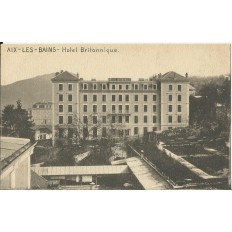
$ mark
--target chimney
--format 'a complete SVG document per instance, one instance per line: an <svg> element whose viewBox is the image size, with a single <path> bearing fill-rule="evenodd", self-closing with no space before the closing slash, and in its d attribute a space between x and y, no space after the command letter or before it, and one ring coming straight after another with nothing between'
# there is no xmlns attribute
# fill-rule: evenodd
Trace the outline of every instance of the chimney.
<svg viewBox="0 0 232 232"><path fill-rule="evenodd" d="M187 74L186 72L185 77L188 78L188 73Z"/></svg>

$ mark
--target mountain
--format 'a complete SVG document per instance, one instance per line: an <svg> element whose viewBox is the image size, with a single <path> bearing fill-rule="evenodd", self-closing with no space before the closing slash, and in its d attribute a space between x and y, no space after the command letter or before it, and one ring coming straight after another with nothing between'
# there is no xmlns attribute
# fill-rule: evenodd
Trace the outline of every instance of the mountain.
<svg viewBox="0 0 232 232"><path fill-rule="evenodd" d="M33 78L28 79L15 82L11 84L3 86L1 86L1 111L7 104L12 104L16 105L16 102L19 98L22 102L22 106L26 109L31 108L34 103L39 102L46 101L44 102L51 101L52 101L52 84L51 80L55 75L55 73L50 73L52 74L48 74L37 76Z"/></svg>

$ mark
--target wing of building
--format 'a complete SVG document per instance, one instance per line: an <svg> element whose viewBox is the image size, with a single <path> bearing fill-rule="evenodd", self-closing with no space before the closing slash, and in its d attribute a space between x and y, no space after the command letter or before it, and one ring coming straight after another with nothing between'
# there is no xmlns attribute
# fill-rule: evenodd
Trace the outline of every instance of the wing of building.
<svg viewBox="0 0 232 232"><path fill-rule="evenodd" d="M189 123L189 82L187 74L182 76L174 72L168 72L163 75L159 74L146 79L140 79L135 81L130 78L110 78L107 80L85 80L66 71L59 74L52 79L53 105L53 114L52 118L53 126L53 140L62 136L72 137L76 124L82 124L81 132L83 136L100 137L106 137L109 133L114 137L134 136L141 135L150 131L164 130L176 127L186 127Z"/></svg>
<svg viewBox="0 0 232 232"><path fill-rule="evenodd" d="M0 151L0 189L31 189L31 184L30 155L33 153L34 145L31 144L29 139L25 139L8 137L0 137L1 148Z"/></svg>

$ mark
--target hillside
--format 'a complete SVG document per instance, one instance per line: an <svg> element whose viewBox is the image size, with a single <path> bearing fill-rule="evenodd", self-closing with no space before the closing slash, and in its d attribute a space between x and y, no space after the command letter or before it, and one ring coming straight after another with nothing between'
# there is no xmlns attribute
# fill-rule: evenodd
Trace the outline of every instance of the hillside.
<svg viewBox="0 0 232 232"><path fill-rule="evenodd" d="M51 79L56 75L53 73L49 74L47 74L24 80L15 82L16 83L8 84L10 85L1 86L1 109L3 109L6 105L10 104L14 104L14 106L19 98L22 102L23 108L27 109L31 107L34 103L44 101L52 101L52 86Z"/></svg>

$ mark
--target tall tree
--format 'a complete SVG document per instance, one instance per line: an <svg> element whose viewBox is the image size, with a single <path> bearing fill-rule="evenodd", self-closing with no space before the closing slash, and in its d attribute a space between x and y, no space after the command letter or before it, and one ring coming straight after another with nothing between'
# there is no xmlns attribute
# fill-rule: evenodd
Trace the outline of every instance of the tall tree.
<svg viewBox="0 0 232 232"><path fill-rule="evenodd" d="M33 140L33 132L32 130L33 122L28 114L27 110L26 110L22 108L22 104L20 100L18 100L16 104L17 104L16 108L12 105L8 105L4 108L2 117L3 129L4 135L10 136L14 136L24 138L28 138L32 140Z"/></svg>

